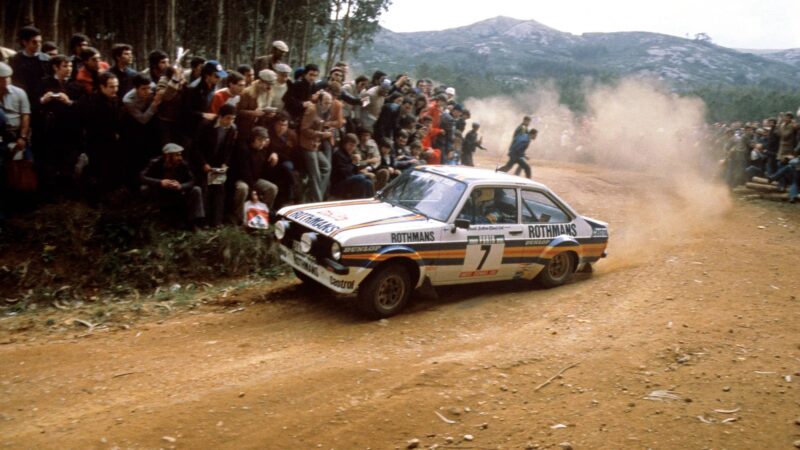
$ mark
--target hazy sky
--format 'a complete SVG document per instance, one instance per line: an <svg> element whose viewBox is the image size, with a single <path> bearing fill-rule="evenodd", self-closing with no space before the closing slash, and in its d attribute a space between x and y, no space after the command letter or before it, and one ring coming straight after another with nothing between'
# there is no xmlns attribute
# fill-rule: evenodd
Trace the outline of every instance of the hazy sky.
<svg viewBox="0 0 800 450"><path fill-rule="evenodd" d="M770 49L800 48L800 0L665 0L657 2L638 0L574 0L570 1L506 0L394 0L380 21L381 25L395 32L438 30L457 27L500 15L527 20L532 19L557 30L578 34L585 32L648 31L684 37L705 31L717 45L735 48Z"/></svg>

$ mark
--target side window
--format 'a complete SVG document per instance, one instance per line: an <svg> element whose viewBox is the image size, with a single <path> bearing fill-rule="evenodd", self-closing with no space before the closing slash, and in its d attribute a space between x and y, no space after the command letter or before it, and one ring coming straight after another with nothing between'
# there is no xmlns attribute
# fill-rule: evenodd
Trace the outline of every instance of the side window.
<svg viewBox="0 0 800 450"><path fill-rule="evenodd" d="M516 224L518 215L517 212L517 189L479 187L473 189L457 218L469 220L473 224Z"/></svg>
<svg viewBox="0 0 800 450"><path fill-rule="evenodd" d="M522 190L522 220L524 224L547 223L566 223L570 221L569 215L565 212L547 196L540 192L534 191Z"/></svg>

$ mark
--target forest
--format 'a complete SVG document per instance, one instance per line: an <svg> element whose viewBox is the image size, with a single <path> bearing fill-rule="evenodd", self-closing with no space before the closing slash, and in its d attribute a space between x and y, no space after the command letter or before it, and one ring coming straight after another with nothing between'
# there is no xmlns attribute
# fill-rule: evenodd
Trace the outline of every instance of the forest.
<svg viewBox="0 0 800 450"><path fill-rule="evenodd" d="M361 46L367 43L378 29L378 18L389 6L390 0L146 0L132 2L110 0L21 0L1 2L0 21L3 25L0 40L4 46L13 48L17 29L32 24L43 30L45 40L54 41L63 52L71 35L80 32L87 34L101 53L108 55L112 44L123 42L133 46L135 59L142 65L149 50L161 49L174 56L177 46L190 50L190 54L219 59L226 66L252 62L256 57L269 52L269 43L278 39L285 41L291 50L288 61L293 67L313 60L329 68L337 60L347 58Z"/></svg>

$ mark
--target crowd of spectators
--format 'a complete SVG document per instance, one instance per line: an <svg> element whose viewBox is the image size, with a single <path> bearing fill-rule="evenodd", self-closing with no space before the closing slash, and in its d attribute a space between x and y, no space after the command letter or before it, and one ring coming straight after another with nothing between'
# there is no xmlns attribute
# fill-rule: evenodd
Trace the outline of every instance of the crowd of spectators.
<svg viewBox="0 0 800 450"><path fill-rule="evenodd" d="M99 208L115 192L150 199L183 226L193 228L243 222L245 202L261 202L271 210L294 203L369 197L403 171L420 164L472 164L472 153L481 146L478 122L471 122L471 131L464 136L470 113L457 101L455 89L401 74L391 77L381 71L352 78L347 63L339 62L325 75L315 63L294 69L284 62L290 49L282 40L271 43L270 54L232 68L198 56L190 59L186 68L158 49L149 53L145 70L136 70L130 44L114 44L109 55L101 55L85 34L74 34L64 55L52 42L44 46L41 30L28 25L18 32L19 51L0 65L0 141L0 218L48 202L76 196Z"/></svg>
<svg viewBox="0 0 800 450"><path fill-rule="evenodd" d="M732 188L739 186L757 176L765 178L777 185L779 190L783 192L788 191L788 199L792 204L797 201L800 178L800 127L791 112L784 112L773 118L767 118L760 122L752 122L727 124L715 124L717 145L724 155L721 161L723 169L722 176L726 183Z"/></svg>

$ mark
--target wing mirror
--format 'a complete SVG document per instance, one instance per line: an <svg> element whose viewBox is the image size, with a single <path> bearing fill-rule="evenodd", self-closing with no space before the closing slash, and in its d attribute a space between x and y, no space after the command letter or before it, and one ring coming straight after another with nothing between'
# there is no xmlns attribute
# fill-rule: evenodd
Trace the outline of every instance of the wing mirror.
<svg viewBox="0 0 800 450"><path fill-rule="evenodd" d="M451 231L454 233L459 228L467 230L470 228L470 221L466 219L455 219L454 226Z"/></svg>

